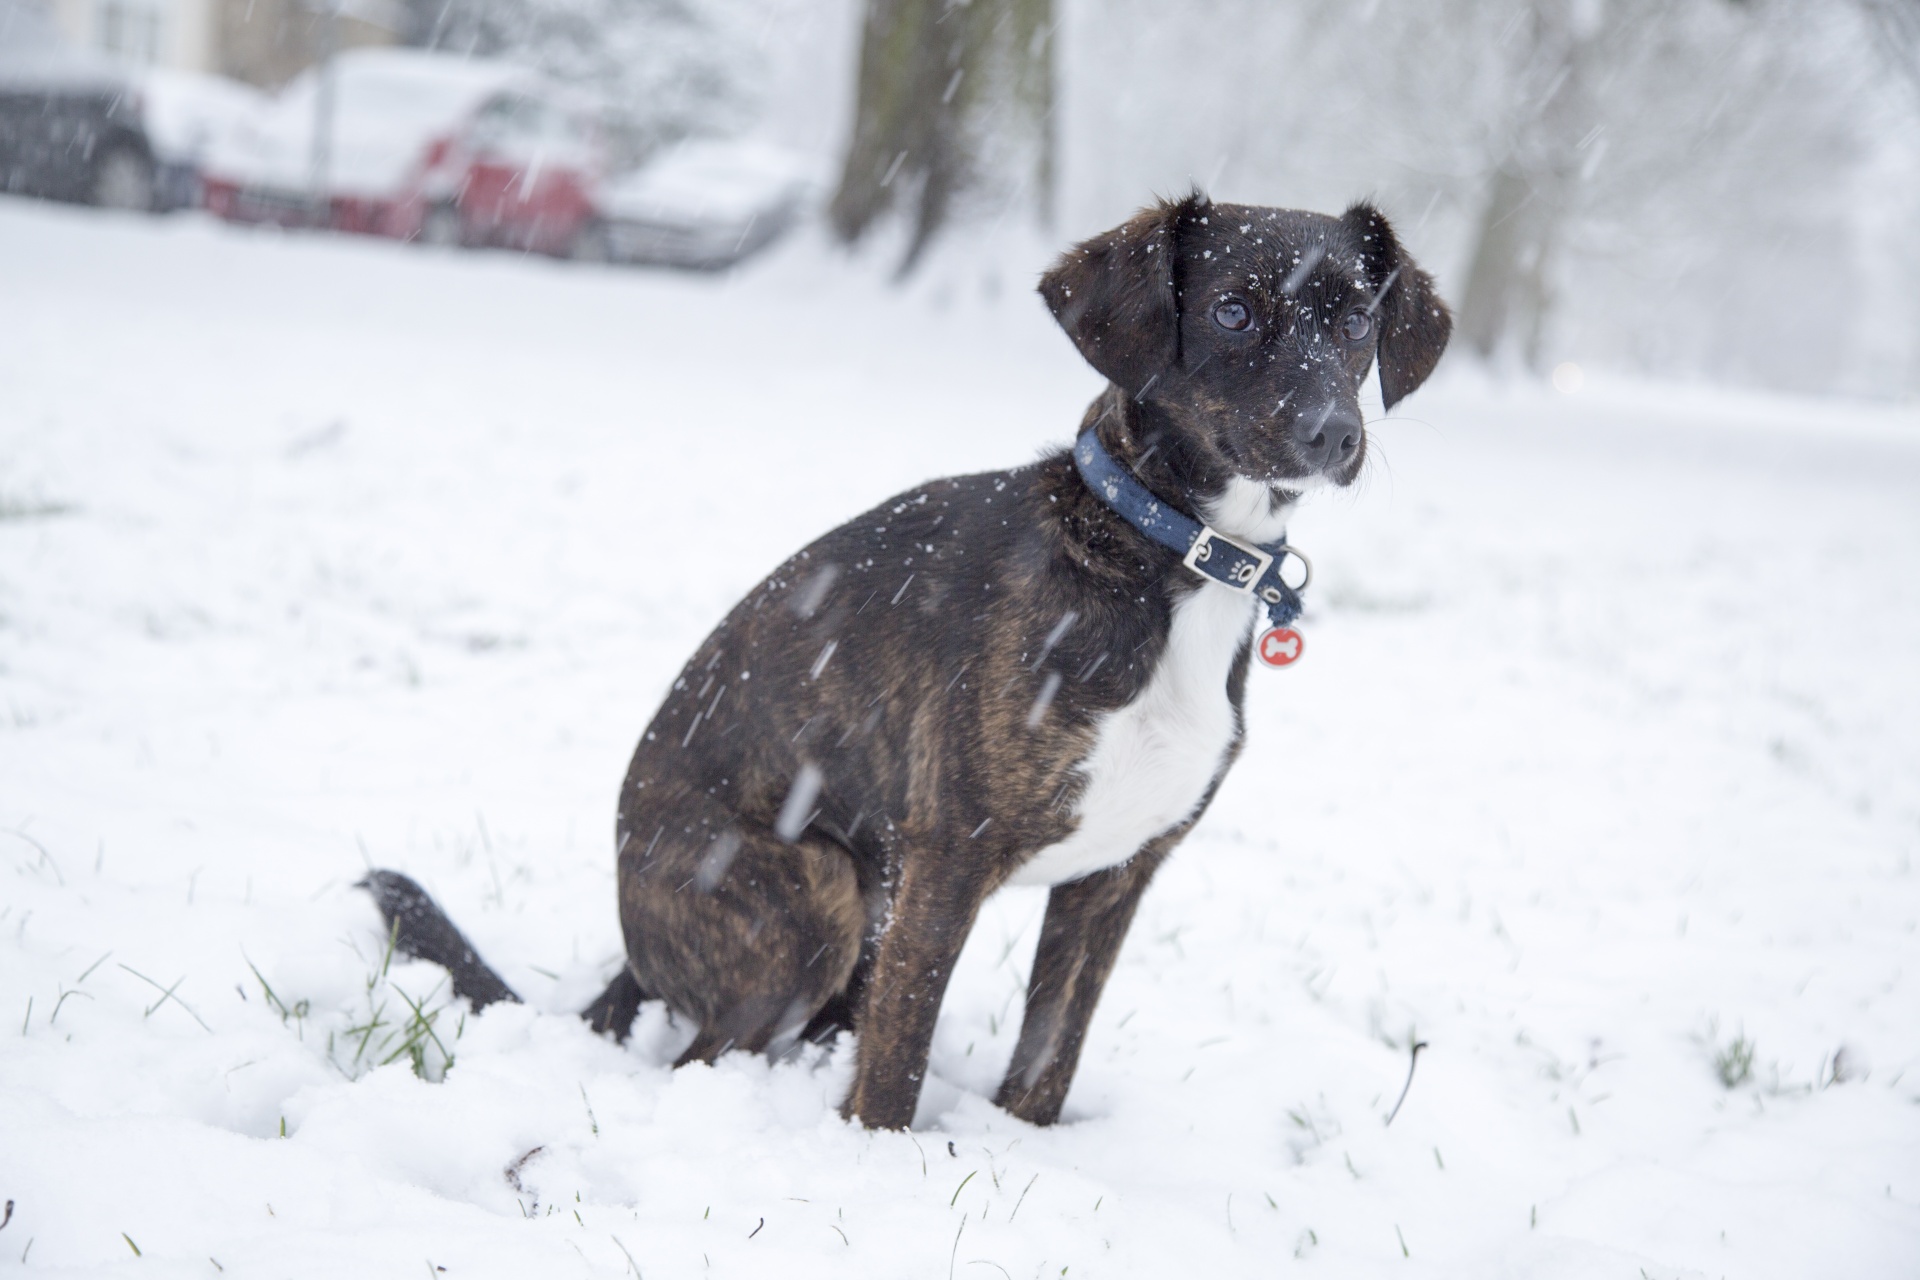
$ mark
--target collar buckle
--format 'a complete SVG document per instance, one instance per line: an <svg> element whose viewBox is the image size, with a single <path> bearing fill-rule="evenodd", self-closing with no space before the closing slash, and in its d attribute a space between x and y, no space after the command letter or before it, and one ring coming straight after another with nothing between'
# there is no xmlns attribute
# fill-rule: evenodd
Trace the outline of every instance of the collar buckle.
<svg viewBox="0 0 1920 1280"><path fill-rule="evenodd" d="M1220 533L1204 524L1183 558L1183 564L1200 576L1243 593L1252 593L1274 562L1274 555Z"/></svg>

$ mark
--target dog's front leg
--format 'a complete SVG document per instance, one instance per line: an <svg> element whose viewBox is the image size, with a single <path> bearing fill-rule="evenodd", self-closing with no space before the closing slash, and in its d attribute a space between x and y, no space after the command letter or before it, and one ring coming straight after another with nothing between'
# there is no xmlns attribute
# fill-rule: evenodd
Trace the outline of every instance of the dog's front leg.
<svg viewBox="0 0 1920 1280"><path fill-rule="evenodd" d="M986 888L977 866L955 865L935 855L906 858L887 927L880 941L856 1023L858 1035L855 1080L841 1112L872 1128L905 1129L911 1125L925 1073L938 1011L956 961L975 919Z"/></svg>
<svg viewBox="0 0 1920 1280"><path fill-rule="evenodd" d="M1019 1040L995 1103L1028 1122L1044 1126L1057 1120L1076 1069L1087 1027L1144 891L1171 846L1171 841L1151 845L1128 862L1052 888L1033 965Z"/></svg>

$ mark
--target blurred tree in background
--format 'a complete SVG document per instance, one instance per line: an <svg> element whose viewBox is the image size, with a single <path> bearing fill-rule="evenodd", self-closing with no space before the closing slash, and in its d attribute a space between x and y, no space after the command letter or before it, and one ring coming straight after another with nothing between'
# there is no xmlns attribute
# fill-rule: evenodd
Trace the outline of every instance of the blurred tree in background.
<svg viewBox="0 0 1920 1280"><path fill-rule="evenodd" d="M1055 26L1053 0L867 0L852 135L830 216L835 232L849 244L861 238L891 209L906 215L908 240L900 271L910 271L935 236L963 210L1003 212L1013 204L1028 203L1044 217L1050 212L1055 171L1051 118L1054 106L1053 38Z"/></svg>
<svg viewBox="0 0 1920 1280"><path fill-rule="evenodd" d="M1881 36L1881 48L1889 63L1916 93L1920 93L1920 0L1859 0L1861 6Z"/></svg>
<svg viewBox="0 0 1920 1280"><path fill-rule="evenodd" d="M1370 195L1388 212L1460 310L1461 347L1538 369L1568 360L1667 376L1699 376L1807 390L1889 392L1920 387L1920 103L1879 53L1915 49L1916 0L1183 0L1062 0L1060 204L1069 237L1110 225L1148 196L1196 181L1223 198L1324 209Z"/></svg>
<svg viewBox="0 0 1920 1280"><path fill-rule="evenodd" d="M1717 48L1749 46L1766 36L1741 0L1532 0L1514 10L1496 52L1507 98L1489 133L1485 198L1475 228L1460 301L1460 334L1485 358L1510 347L1535 369L1543 367L1554 300L1554 261L1575 220L1608 192L1586 189L1602 176L1613 194L1624 188L1643 198L1683 178L1705 158L1696 154L1734 98L1757 88L1742 75L1741 57L1715 57ZM1638 111L1652 113L1683 146L1646 148L1607 164L1609 150ZM1673 74L1684 76L1686 64L1715 65L1714 101L1689 104L1674 99L1685 83L1662 84Z"/></svg>
<svg viewBox="0 0 1920 1280"><path fill-rule="evenodd" d="M1537 0L1519 12L1505 43L1511 80L1509 109L1494 133L1493 161L1460 301L1460 333L1483 356L1493 356L1508 340L1517 344L1536 367L1540 362L1551 298L1551 259L1577 201L1579 180L1602 158L1600 83L1645 35L1647 21L1662 22L1668 6L1660 0L1632 0L1636 12L1606 23L1593 5L1578 5L1572 0Z"/></svg>

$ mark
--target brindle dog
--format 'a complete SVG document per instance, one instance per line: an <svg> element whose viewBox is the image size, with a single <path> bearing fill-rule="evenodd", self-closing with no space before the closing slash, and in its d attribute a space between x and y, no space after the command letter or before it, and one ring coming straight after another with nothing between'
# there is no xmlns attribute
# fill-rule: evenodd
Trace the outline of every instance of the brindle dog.
<svg viewBox="0 0 1920 1280"><path fill-rule="evenodd" d="M642 737L621 790L617 823L619 904L629 966L584 1016L622 1034L641 1000L655 997L699 1026L681 1061L709 1061L732 1047L763 1052L857 1028L856 1073L843 1113L873 1127L903 1128L913 1120L942 994L983 900L1008 882L1051 884L1019 1041L996 1101L1034 1124L1058 1118L1098 998L1150 877L1203 813L1240 749L1254 600L1197 574L1137 531L1087 488L1064 448L1025 468L935 481L894 498L807 546L750 593L697 649ZM1427 379L1449 339L1450 315L1380 213L1363 203L1336 217L1210 202L1198 193L1151 209L1066 253L1039 283L1046 304L1083 355L1110 382L1082 423L1159 498L1247 541L1272 541L1303 491L1356 478L1366 449L1357 392L1376 358L1388 408ZM511 997L415 885L390 872L369 879L404 948L447 962L475 1000Z"/></svg>

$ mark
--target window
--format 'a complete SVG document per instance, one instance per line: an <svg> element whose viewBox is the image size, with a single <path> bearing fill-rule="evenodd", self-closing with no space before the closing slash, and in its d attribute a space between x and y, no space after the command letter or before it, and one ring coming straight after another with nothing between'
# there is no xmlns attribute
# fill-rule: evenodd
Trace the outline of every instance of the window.
<svg viewBox="0 0 1920 1280"><path fill-rule="evenodd" d="M125 60L140 64L152 64L159 59L162 15L157 7L139 0L99 0L96 15L96 39L100 48Z"/></svg>

